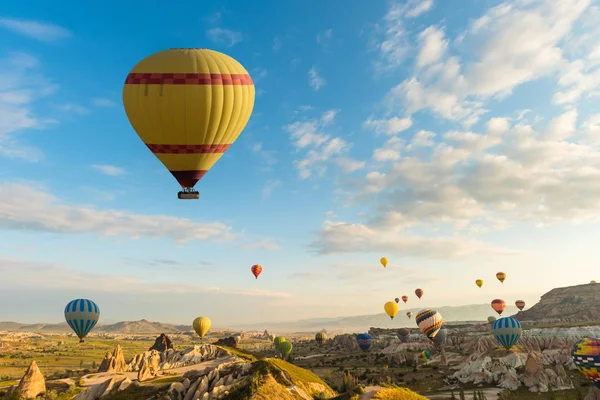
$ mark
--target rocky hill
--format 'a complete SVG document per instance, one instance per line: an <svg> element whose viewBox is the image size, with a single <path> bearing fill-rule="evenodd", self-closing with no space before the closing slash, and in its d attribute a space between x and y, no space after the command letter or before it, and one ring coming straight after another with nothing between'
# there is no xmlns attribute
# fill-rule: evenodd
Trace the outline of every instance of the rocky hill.
<svg viewBox="0 0 600 400"><path fill-rule="evenodd" d="M554 289L542 296L539 302L527 310L518 312L515 317L521 321L544 322L567 322L590 321L600 321L600 284L592 283L586 284Z"/></svg>

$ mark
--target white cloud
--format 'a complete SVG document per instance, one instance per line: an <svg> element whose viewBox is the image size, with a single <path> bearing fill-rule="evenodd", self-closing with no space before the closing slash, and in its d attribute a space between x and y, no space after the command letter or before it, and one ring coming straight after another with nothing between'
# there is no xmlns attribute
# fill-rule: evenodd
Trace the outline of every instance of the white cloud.
<svg viewBox="0 0 600 400"><path fill-rule="evenodd" d="M298 121L283 127L290 135L294 147L299 150L306 150L306 156L302 159L294 162L301 178L306 179L317 173L322 176L326 170L323 164L333 157L340 156L350 148L350 144L338 137L334 137L322 131L324 127L332 122L335 116L334 109L324 113L319 120ZM339 161L343 164L345 161Z"/></svg>
<svg viewBox="0 0 600 400"><path fill-rule="evenodd" d="M358 160L348 157L339 157L335 159L335 162L342 171L346 173L351 173L361 169L365 168L366 162Z"/></svg>
<svg viewBox="0 0 600 400"><path fill-rule="evenodd" d="M104 174L112 176L116 176L125 174L125 170L121 168L111 165L92 165L92 168Z"/></svg>
<svg viewBox="0 0 600 400"><path fill-rule="evenodd" d="M433 8L433 0L410 0L405 4L406 10L406 16L412 18L418 17L418 16L429 11Z"/></svg>
<svg viewBox="0 0 600 400"><path fill-rule="evenodd" d="M87 108L74 104L63 104L56 107L62 111L65 111L74 113L84 115L89 113L89 110Z"/></svg>
<svg viewBox="0 0 600 400"><path fill-rule="evenodd" d="M321 77L315 67L314 66L308 71L309 77L309 83L312 88L316 91L317 91L322 87L324 86L326 82L324 78Z"/></svg>
<svg viewBox="0 0 600 400"><path fill-rule="evenodd" d="M277 152L272 150L267 150L263 149L262 143L256 143L252 145L252 151L263 159L268 166L271 166L277 163L278 160L277 160L276 156Z"/></svg>
<svg viewBox="0 0 600 400"><path fill-rule="evenodd" d="M16 135L28 129L41 129L52 121L35 115L34 108L36 102L46 96L53 94L58 88L38 72L39 62L35 57L25 53L10 53L6 59L0 59L0 156L21 158L31 161L38 161L42 156L39 150L22 145L16 140Z"/></svg>
<svg viewBox="0 0 600 400"><path fill-rule="evenodd" d="M0 26L27 37L46 42L54 42L71 36L71 33L66 29L53 24L37 22L37 21L2 18L0 16Z"/></svg>
<svg viewBox="0 0 600 400"><path fill-rule="evenodd" d="M96 107L104 107L109 108L116 107L116 103L108 99L104 98L96 98L92 99L92 104Z"/></svg>
<svg viewBox="0 0 600 400"><path fill-rule="evenodd" d="M11 276L15 283L15 287L31 290L57 290L63 292L73 290L91 292L118 293L134 293L142 295L156 295L177 293L181 294L188 293L213 293L242 296L250 296L284 298L292 297L287 293L260 289L226 288L193 284L185 280L178 282L158 282L148 279L148 275L142 276L137 276L118 274L91 273L73 269L58 264L41 261L30 261L6 258L0 258L0 273Z"/></svg>
<svg viewBox="0 0 600 400"><path fill-rule="evenodd" d="M39 184L33 185L28 185L12 183L0 183L0 193L7 194L0 197L0 229L13 230L25 230L71 234L91 233L106 236L113 236L124 235L134 239L141 238L172 238L179 242L185 242L190 240L221 241L233 240L237 235L232 232L231 227L218 222L203 223L184 218L180 218L163 215L146 215L111 209L102 210L84 206L68 204L48 193L43 191Z"/></svg>
<svg viewBox="0 0 600 400"><path fill-rule="evenodd" d="M232 31L232 30L216 27L208 30L207 35L209 39L218 44L222 44L228 47L231 47L243 40L243 34L240 32Z"/></svg>
<svg viewBox="0 0 600 400"><path fill-rule="evenodd" d="M385 142L382 148L376 149L373 154L373 160L378 162L395 161L401 159L401 151L405 148L405 144L404 140L396 137L392 137Z"/></svg>
<svg viewBox="0 0 600 400"><path fill-rule="evenodd" d="M281 186L282 182L278 180L268 180L265 184L262 190L262 196L263 198L267 198L271 197L272 194L274 189L280 186Z"/></svg>
<svg viewBox="0 0 600 400"><path fill-rule="evenodd" d="M421 68L439 62L445 54L448 47L448 40L445 39L444 32L434 26L430 26L419 34L420 51L417 57L416 63L417 67Z"/></svg>
<svg viewBox="0 0 600 400"><path fill-rule="evenodd" d="M448 259L466 256L479 253L506 253L506 250L491 247L475 240L455 237L430 237L420 236L399 230L381 229L375 229L362 224L354 224L326 221L317 240L310 245L320 254L370 252L375 252L387 254L399 254L403 256L424 257Z"/></svg>
<svg viewBox="0 0 600 400"><path fill-rule="evenodd" d="M323 47L327 47L329 44L331 40L333 31L331 30L333 29L328 29L323 32L317 34L316 39L317 43Z"/></svg>
<svg viewBox="0 0 600 400"><path fill-rule="evenodd" d="M250 250L265 250L274 251L281 250L281 247L271 239L269 238L265 238L258 241L253 242L242 246L243 249Z"/></svg>
<svg viewBox="0 0 600 400"><path fill-rule="evenodd" d="M370 118L365 122L365 126L372 129L379 134L395 135L411 127L413 123L411 117L405 118L393 117L389 119L383 119L375 120Z"/></svg>

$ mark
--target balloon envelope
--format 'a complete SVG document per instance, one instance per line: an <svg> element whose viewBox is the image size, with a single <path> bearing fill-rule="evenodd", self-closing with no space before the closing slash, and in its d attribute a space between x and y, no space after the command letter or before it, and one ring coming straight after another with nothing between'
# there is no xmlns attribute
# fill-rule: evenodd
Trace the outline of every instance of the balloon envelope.
<svg viewBox="0 0 600 400"><path fill-rule="evenodd" d="M409 299L408 296L404 295L403 295L401 299L402 299L405 304L408 300Z"/></svg>
<svg viewBox="0 0 600 400"><path fill-rule="evenodd" d="M522 300L517 300L515 303L516 307L520 310L524 310L523 309L525 306L526 305L524 301Z"/></svg>
<svg viewBox="0 0 600 400"><path fill-rule="evenodd" d="M444 327L442 327L437 334L433 339L433 343L437 346L442 346L445 342L447 338L447 329Z"/></svg>
<svg viewBox="0 0 600 400"><path fill-rule="evenodd" d="M488 323L490 323L490 324L496 321L497 319L497 318L493 316L489 316L487 319Z"/></svg>
<svg viewBox="0 0 600 400"><path fill-rule="evenodd" d="M407 312L406 314L409 319L411 318L413 314L411 313L413 312Z"/></svg>
<svg viewBox="0 0 600 400"><path fill-rule="evenodd" d="M394 301L397 303L399 303L400 299L399 298L395 298Z"/></svg>
<svg viewBox="0 0 600 400"><path fill-rule="evenodd" d="M285 338L281 336L278 336L274 338L273 343L275 348L279 350L279 347L281 343L286 341L286 339Z"/></svg>
<svg viewBox="0 0 600 400"><path fill-rule="evenodd" d="M280 343L279 348L278 348L284 358L286 358L291 352L293 348L293 347L292 343L286 340L286 341Z"/></svg>
<svg viewBox="0 0 600 400"><path fill-rule="evenodd" d="M415 293L416 295L419 299L423 296L424 292L422 289L419 288L415 290Z"/></svg>
<svg viewBox="0 0 600 400"><path fill-rule="evenodd" d="M202 338L207 334L211 327L211 320L207 317L197 317L193 322L193 328L200 338Z"/></svg>
<svg viewBox="0 0 600 400"><path fill-rule="evenodd" d="M327 338L327 335L324 333L320 332L315 335L315 340L316 340L318 344L322 345L326 342Z"/></svg>
<svg viewBox="0 0 600 400"><path fill-rule="evenodd" d="M590 380L596 387L600 388L600 340L588 337L574 344L571 355L573 362L580 372Z"/></svg>
<svg viewBox="0 0 600 400"><path fill-rule="evenodd" d="M421 332L426 335L429 339L433 339L438 333L443 323L443 319L441 315L438 311L431 309L426 309L420 311L417 315L415 320Z"/></svg>
<svg viewBox="0 0 600 400"><path fill-rule="evenodd" d="M356 338L357 340L358 345L361 350L366 351L370 349L372 345L372 340L373 340L371 335L364 333L360 334L358 334Z"/></svg>
<svg viewBox="0 0 600 400"><path fill-rule="evenodd" d="M398 313L399 309L399 308L398 304L392 301L391 301L384 304L384 309L388 316L389 316L392 320L397 313Z"/></svg>
<svg viewBox="0 0 600 400"><path fill-rule="evenodd" d="M261 273L263 269L261 265L256 264L251 267L251 270L252 274L255 276L256 280Z"/></svg>
<svg viewBox="0 0 600 400"><path fill-rule="evenodd" d="M171 173L183 188L192 188L215 164L240 135L250 118L254 107L255 89L250 75L240 63L228 55L208 49L188 48L164 50L151 55L140 61L130 72L125 82L122 95L124 108L131 125L148 148Z"/></svg>
<svg viewBox="0 0 600 400"><path fill-rule="evenodd" d="M475 282L477 286L481 288L484 282L483 280L479 279L478 278Z"/></svg>
<svg viewBox="0 0 600 400"><path fill-rule="evenodd" d="M384 257L380 259L380 263L385 267L386 267L388 263L388 259L385 257Z"/></svg>
<svg viewBox="0 0 600 400"><path fill-rule="evenodd" d="M409 330L405 328L402 328L397 330L397 337L404 343L408 341L409 339L410 332Z"/></svg>
<svg viewBox="0 0 600 400"><path fill-rule="evenodd" d="M521 324L517 319L510 317L504 317L496 320L492 325L492 333L499 344L508 350L514 346L518 341L522 332L522 328Z"/></svg>
<svg viewBox="0 0 600 400"><path fill-rule="evenodd" d="M506 304L504 300L500 299L496 299L491 302L492 309L493 308L500 316L504 310L506 306Z"/></svg>
<svg viewBox="0 0 600 400"><path fill-rule="evenodd" d="M506 273L502 272L498 272L496 275L497 278L502 284L506 278Z"/></svg>
<svg viewBox="0 0 600 400"><path fill-rule="evenodd" d="M96 325L99 319L100 313L99 307L93 301L86 299L77 299L69 302L65 308L64 313L66 321L79 338L82 341Z"/></svg>

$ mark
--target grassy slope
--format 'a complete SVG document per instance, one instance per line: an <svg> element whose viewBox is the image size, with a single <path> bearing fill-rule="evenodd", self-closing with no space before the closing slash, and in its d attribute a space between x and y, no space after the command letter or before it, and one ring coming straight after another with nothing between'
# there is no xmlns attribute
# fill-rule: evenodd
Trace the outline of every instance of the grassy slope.
<svg viewBox="0 0 600 400"><path fill-rule="evenodd" d="M385 388L375 393L372 399L391 400L427 400L427 398L409 390L404 388Z"/></svg>

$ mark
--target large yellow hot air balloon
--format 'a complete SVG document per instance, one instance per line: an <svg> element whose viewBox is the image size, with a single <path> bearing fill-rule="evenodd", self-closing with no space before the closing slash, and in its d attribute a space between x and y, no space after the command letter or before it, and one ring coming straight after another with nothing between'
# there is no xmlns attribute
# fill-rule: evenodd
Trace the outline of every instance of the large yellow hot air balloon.
<svg viewBox="0 0 600 400"><path fill-rule="evenodd" d="M131 71L126 79L123 91L124 108L132 126L142 140L171 173L183 188L177 196L181 199L196 199L200 196L193 188L196 184L236 140L248 122L254 106L255 90L251 77L241 64L229 56L213 50L186 48L160 51L140 61Z"/></svg>
<svg viewBox="0 0 600 400"><path fill-rule="evenodd" d="M479 279L478 278L475 282L478 287L481 288L484 282L483 280Z"/></svg>
<svg viewBox="0 0 600 400"><path fill-rule="evenodd" d="M387 267L388 261L389 260L385 257L384 257L380 259L380 263L385 267L383 268Z"/></svg>
<svg viewBox="0 0 600 400"><path fill-rule="evenodd" d="M385 303L384 308L385 311L392 320L394 317L398 312L399 311L399 307L397 303L393 301L388 301L390 302Z"/></svg>
<svg viewBox="0 0 600 400"><path fill-rule="evenodd" d="M207 317L197 317L193 322L193 328L200 338L202 338L207 334L211 327L211 320Z"/></svg>

